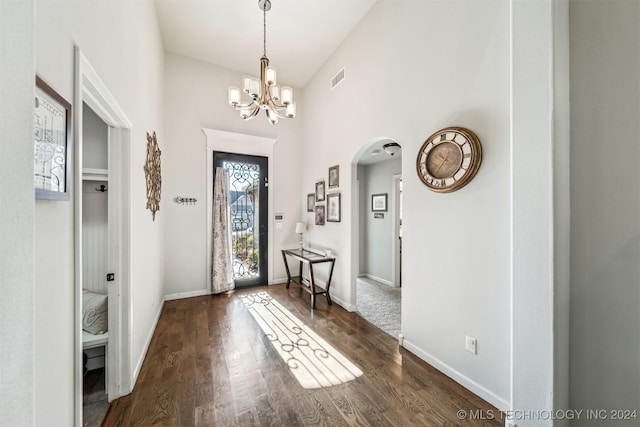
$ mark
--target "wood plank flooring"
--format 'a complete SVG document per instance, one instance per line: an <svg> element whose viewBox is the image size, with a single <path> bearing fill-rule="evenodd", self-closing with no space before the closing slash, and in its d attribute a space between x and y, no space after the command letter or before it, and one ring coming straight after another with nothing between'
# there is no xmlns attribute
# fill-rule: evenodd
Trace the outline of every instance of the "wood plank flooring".
<svg viewBox="0 0 640 427"><path fill-rule="evenodd" d="M328 306L325 298L318 298L316 310L309 310L309 296L296 287L286 289L283 284L237 291L223 295L198 297L166 302L133 392L113 402L102 425L109 426L151 425L174 426L455 426L504 426L498 410L398 345L395 339L353 313L349 313L336 304ZM238 295L266 291L302 321L360 368L365 374L350 382L333 387L314 389L302 388L244 305ZM460 409L468 415L473 411L476 419L461 419L456 415ZM497 419L487 420L489 414Z"/></svg>

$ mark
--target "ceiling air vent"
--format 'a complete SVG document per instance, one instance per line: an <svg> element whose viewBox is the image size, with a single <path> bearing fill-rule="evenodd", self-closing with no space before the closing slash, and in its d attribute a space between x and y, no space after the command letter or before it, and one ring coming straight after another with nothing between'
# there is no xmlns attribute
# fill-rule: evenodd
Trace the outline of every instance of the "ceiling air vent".
<svg viewBox="0 0 640 427"><path fill-rule="evenodd" d="M345 76L345 70L343 67L331 80L331 89L334 89L340 82L344 80Z"/></svg>

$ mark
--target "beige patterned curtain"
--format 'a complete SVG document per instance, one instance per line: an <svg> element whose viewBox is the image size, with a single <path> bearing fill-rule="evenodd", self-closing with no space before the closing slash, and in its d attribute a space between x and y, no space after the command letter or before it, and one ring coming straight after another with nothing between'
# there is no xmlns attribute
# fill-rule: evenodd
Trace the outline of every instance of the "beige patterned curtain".
<svg viewBox="0 0 640 427"><path fill-rule="evenodd" d="M233 277L232 250L231 245L230 215L229 194L229 175L228 170L218 167L215 174L213 210L212 245L212 249L211 293L216 294L221 293L235 288Z"/></svg>

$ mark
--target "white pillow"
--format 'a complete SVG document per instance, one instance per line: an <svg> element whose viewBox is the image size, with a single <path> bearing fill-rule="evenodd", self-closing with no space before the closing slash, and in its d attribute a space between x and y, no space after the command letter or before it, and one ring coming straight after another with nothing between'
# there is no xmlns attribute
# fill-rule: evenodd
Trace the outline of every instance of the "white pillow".
<svg viewBox="0 0 640 427"><path fill-rule="evenodd" d="M91 292L87 290L83 290L82 311L83 314L82 319L83 329L92 334L96 335L105 333L108 329L108 310L107 295L104 295Z"/></svg>

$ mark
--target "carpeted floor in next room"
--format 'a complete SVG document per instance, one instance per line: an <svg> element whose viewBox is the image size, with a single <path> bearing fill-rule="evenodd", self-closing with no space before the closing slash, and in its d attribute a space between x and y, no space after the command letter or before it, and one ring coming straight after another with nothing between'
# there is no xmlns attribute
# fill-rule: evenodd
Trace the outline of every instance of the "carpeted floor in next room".
<svg viewBox="0 0 640 427"><path fill-rule="evenodd" d="M363 318L389 334L395 338L399 337L401 330L401 288L397 288L386 285L365 277L359 277L356 281L357 285L356 294L356 310Z"/></svg>

